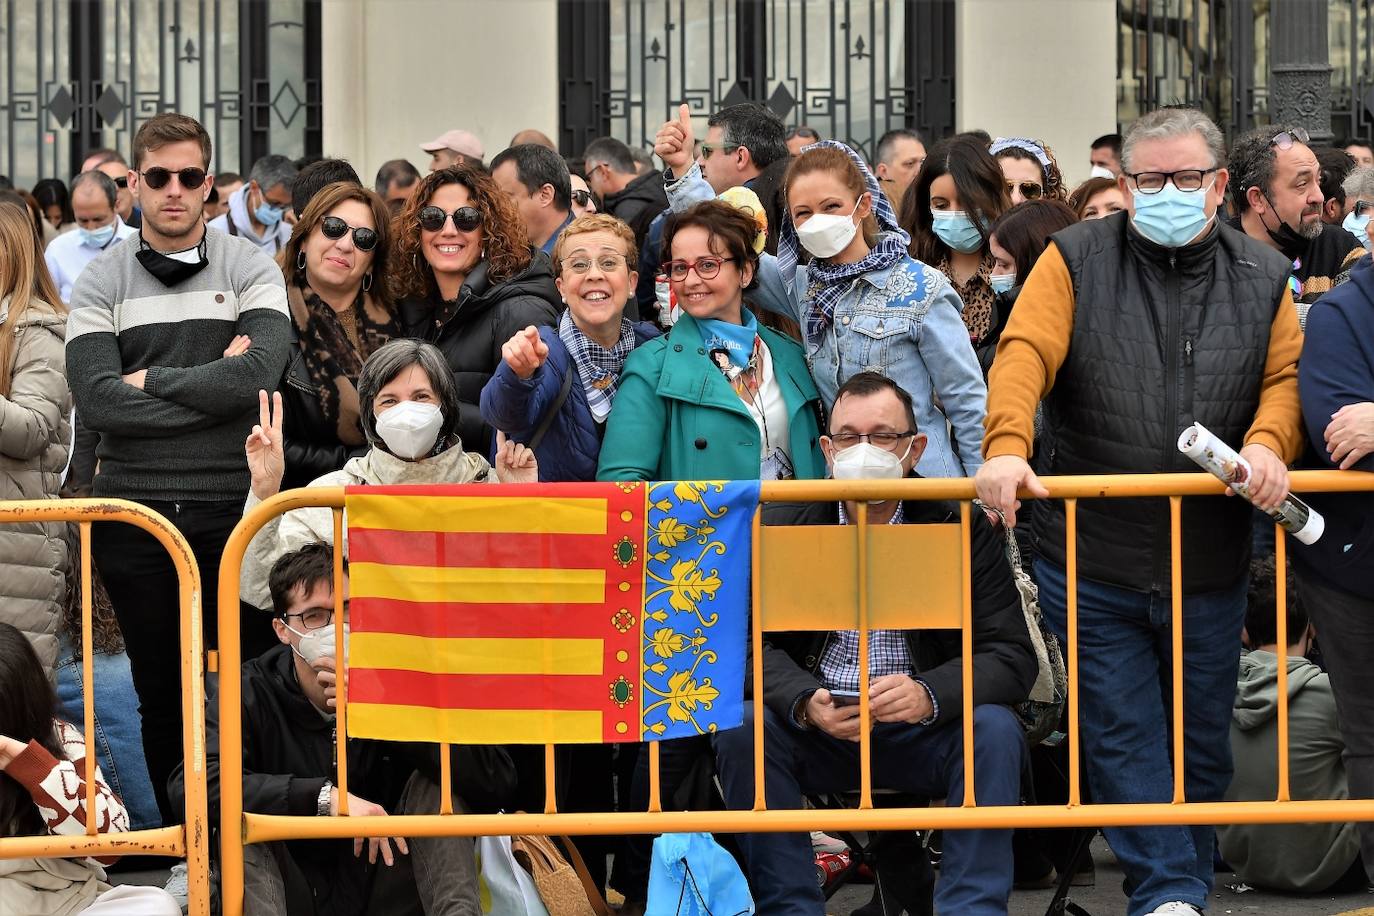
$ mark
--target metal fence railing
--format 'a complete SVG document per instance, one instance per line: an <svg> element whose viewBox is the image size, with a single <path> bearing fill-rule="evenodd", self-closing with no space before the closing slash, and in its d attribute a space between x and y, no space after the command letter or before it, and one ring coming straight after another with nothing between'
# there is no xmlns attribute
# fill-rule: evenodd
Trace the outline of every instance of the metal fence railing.
<svg viewBox="0 0 1374 916"><path fill-rule="evenodd" d="M961 806L922 808L873 808L868 695L861 696L860 789L857 809L771 810L764 804L762 646L764 632L934 628L961 629L964 658L972 652L971 524L974 483L966 479L849 482L813 481L762 484L762 502L859 500L857 524L846 526L773 527L754 520L752 642L755 775L754 810L664 811L660 800L658 745L650 742L650 804L646 812L560 813L553 794L554 746L545 748L547 797L543 813L454 815L447 747L441 753L441 808L436 814L380 817L294 817L249 813L242 810L242 752L239 678L220 679L220 785L224 914L241 916L244 845L302 838L540 834L590 835L707 831L724 832L943 829L1374 820L1374 800L1292 800L1289 781L1287 668L1278 666L1278 789L1273 801L1189 802L1184 793L1183 690L1172 691L1174 794L1170 802L1143 804L1084 804L1078 747L1077 508L1082 499L1166 498L1171 517L1173 677L1183 683L1180 519L1183 497L1220 496L1224 487L1207 474L1043 478L1051 498L1064 500L1067 520L1067 645L1063 648L1069 675L1069 797L1067 805L979 806L974 798L972 665L963 665L962 719L966 796ZM334 544L344 543L344 489L291 490L262 503L244 517L226 545L220 576L219 622L221 671L239 670L239 580L243 556L254 534L274 517L298 507L326 507L333 511ZM864 500L956 500L960 505L958 524L889 526L868 524ZM1298 492L1374 492L1374 474L1324 471L1293 473L1291 486ZM346 698L342 689L338 698L338 785L341 815L347 815ZM1287 645L1284 581L1285 538L1278 534L1277 644ZM335 551L335 613L342 617L342 551ZM859 638L861 683L868 679L868 639ZM342 628L338 629L336 658L345 659ZM922 601L913 600L912 581L920 581Z"/></svg>
<svg viewBox="0 0 1374 916"><path fill-rule="evenodd" d="M135 854L173 856L187 860L190 912L194 916L208 916L210 910L209 877L210 852L205 761L205 705L200 574L188 542L166 518L134 502L110 499L65 500L0 501L0 525L30 522L76 523L79 533L80 556L73 558L71 574L82 577L82 686L84 711L86 832L84 836L54 835L0 838L0 859L51 857L119 856ZM184 726L185 792L185 823L122 833L98 833L95 769L97 761L96 749L93 657L91 527L95 524L128 524L148 532L166 548L177 574L180 594L179 637L181 646L182 712Z"/></svg>

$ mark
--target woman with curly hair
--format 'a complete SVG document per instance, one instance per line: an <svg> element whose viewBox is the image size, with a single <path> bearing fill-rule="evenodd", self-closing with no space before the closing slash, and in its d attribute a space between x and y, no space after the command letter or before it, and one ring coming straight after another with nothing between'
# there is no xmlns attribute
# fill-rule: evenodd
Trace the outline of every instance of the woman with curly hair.
<svg viewBox="0 0 1374 916"><path fill-rule="evenodd" d="M392 225L395 240L394 275L399 315L405 336L426 340L441 349L453 372L460 399L458 431L466 449L490 456L493 452L493 432L482 420L478 405L481 391L503 361L502 347L517 332L529 326L555 326L561 303L549 257L531 247L514 204L485 173L463 163L433 172L424 178Z"/></svg>
<svg viewBox="0 0 1374 916"><path fill-rule="evenodd" d="M1041 198L1062 201L1067 201L1068 193L1061 171L1050 148L1041 141L1033 139L999 137L989 146L989 151L1001 168L1012 205Z"/></svg>

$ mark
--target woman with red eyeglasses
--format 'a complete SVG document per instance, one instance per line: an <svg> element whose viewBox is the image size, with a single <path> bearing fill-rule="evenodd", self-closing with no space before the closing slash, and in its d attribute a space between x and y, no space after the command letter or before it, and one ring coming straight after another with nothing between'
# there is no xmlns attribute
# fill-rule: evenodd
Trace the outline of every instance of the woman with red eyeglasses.
<svg viewBox="0 0 1374 916"><path fill-rule="evenodd" d="M479 407L480 393L503 360L502 347L517 332L529 326L556 326L562 305L549 256L532 248L514 203L485 172L464 163L432 172L421 181L392 226L396 242L394 277L404 335L433 343L443 352L455 376L461 405L458 430L466 449L489 456L494 454L494 431L482 421Z"/></svg>
<svg viewBox="0 0 1374 916"><path fill-rule="evenodd" d="M669 217L663 236L664 266L682 313L668 334L635 348L626 361L600 453L599 480L823 479L827 471L818 443L821 406L801 345L760 323L746 300L758 270L764 235L754 217L721 200L709 200Z"/></svg>
<svg viewBox="0 0 1374 916"><path fill-rule="evenodd" d="M372 353L401 332L389 286L388 269L391 242L388 208L380 196L352 182L338 182L322 188L305 208L278 260L284 274L296 345L280 388L286 408L283 488L303 487L325 474L341 469L347 460L368 450L362 427L356 385L363 364Z"/></svg>

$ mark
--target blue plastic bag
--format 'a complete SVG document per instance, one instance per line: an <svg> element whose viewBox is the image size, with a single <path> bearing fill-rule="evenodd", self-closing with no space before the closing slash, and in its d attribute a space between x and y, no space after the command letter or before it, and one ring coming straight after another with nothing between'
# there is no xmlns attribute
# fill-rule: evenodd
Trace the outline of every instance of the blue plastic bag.
<svg viewBox="0 0 1374 916"><path fill-rule="evenodd" d="M645 916L751 916L755 911L747 882L734 858L707 833L665 834L654 840Z"/></svg>

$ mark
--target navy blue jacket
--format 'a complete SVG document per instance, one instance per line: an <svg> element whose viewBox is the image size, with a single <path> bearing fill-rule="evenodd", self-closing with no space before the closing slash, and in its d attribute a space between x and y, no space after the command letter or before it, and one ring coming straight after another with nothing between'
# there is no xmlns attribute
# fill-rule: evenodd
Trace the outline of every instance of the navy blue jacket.
<svg viewBox="0 0 1374 916"><path fill-rule="evenodd" d="M1299 389L1308 445L1301 466L1312 469L1335 468L1325 445L1324 432L1335 412L1349 404L1374 401L1374 267L1366 256L1351 270L1350 279L1319 299L1308 312L1303 350L1299 366ZM1368 599L1374 597L1374 491L1356 494L1306 494L1302 497L1326 517L1326 529L1321 541L1307 548L1291 539L1294 560L1342 589ZM1374 471L1374 453L1355 463L1353 470Z"/></svg>
<svg viewBox="0 0 1374 916"><path fill-rule="evenodd" d="M591 413L582 381L571 356L555 328L539 327L539 334L550 350L547 359L529 379L520 379L503 360L480 393L480 410L484 423L503 432L514 441L527 444L559 394L566 374L573 371L574 376L567 399L536 450L540 482L595 481L604 427L599 428ZM651 323L637 321L634 325L636 347L661 334Z"/></svg>

